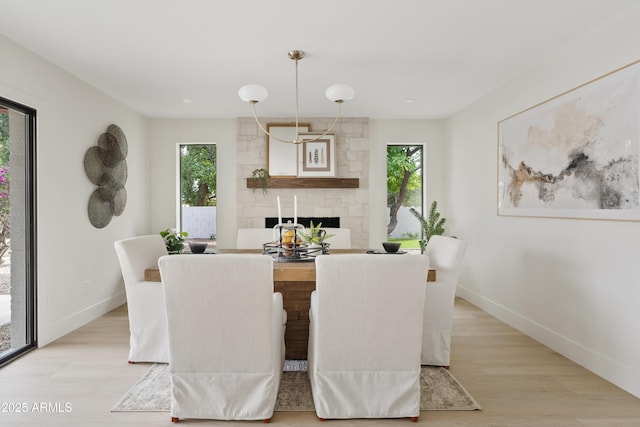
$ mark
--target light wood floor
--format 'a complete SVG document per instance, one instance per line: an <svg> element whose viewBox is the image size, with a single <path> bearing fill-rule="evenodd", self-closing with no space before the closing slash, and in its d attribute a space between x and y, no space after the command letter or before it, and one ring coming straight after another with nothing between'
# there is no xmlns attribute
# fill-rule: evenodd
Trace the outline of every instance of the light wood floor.
<svg viewBox="0 0 640 427"><path fill-rule="evenodd" d="M422 412L418 424L427 424L434 427L529 426L578 426L603 427L640 426L640 400L623 391L462 300L457 300L456 304L451 371L482 406L482 411L458 411ZM148 368L148 364L127 365L128 333L126 310L123 306L84 327L41 349L35 350L0 370L0 426L172 426L169 413L110 413L111 409ZM348 420L320 422L312 412L279 412L274 414L271 425L290 426L414 426L408 419L386 420ZM261 422L228 422L186 419L177 425L262 425ZM28 413L5 412L15 403L27 403ZM33 412L33 403L49 407L45 412Z"/></svg>

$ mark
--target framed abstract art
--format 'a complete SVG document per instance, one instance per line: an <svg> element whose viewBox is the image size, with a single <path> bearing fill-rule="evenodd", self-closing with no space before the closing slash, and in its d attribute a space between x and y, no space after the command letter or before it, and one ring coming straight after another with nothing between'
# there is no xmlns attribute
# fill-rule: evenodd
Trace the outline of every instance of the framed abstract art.
<svg viewBox="0 0 640 427"><path fill-rule="evenodd" d="M640 61L616 70L498 122L498 215L602 219L615 220L640 220L640 167L639 163L640 141Z"/></svg>

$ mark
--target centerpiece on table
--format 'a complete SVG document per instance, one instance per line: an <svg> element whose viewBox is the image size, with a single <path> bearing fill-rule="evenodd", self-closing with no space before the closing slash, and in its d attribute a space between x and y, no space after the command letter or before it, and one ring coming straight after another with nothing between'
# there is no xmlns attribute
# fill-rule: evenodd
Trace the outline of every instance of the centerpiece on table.
<svg viewBox="0 0 640 427"><path fill-rule="evenodd" d="M307 254L310 256L315 256L324 253L325 245L324 241L329 238L334 236L334 234L327 234L326 230L321 229L322 225L321 221L316 227L311 220L309 228L300 231L299 235L302 241L307 244ZM327 248L328 251L328 244L326 244Z"/></svg>

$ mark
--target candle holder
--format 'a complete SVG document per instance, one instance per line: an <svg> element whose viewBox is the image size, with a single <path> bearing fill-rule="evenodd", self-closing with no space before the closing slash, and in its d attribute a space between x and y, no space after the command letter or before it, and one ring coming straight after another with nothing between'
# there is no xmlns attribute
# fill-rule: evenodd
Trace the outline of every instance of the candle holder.
<svg viewBox="0 0 640 427"><path fill-rule="evenodd" d="M265 243L263 246L263 253L272 256L275 262L298 262L313 261L317 255L330 253L329 244L325 243L311 247L303 242L299 233L305 229L302 225L293 223L290 221L285 224L278 224L273 228L274 232L274 238L272 242Z"/></svg>

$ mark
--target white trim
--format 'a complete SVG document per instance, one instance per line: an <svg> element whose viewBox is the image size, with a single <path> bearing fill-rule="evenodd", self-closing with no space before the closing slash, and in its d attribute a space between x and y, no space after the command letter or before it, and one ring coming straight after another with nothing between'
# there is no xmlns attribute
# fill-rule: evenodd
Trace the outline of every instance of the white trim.
<svg viewBox="0 0 640 427"><path fill-rule="evenodd" d="M42 347L80 327L85 325L127 302L124 290L116 294L100 301L79 311L69 315L52 324L43 324L39 319L38 330L38 347ZM126 357L126 352L122 354Z"/></svg>
<svg viewBox="0 0 640 427"><path fill-rule="evenodd" d="M553 331L528 318L524 317L502 305L458 284L456 292L457 296L465 300L528 336L614 384L632 394L640 398L640 373L635 367L625 366L579 343Z"/></svg>

